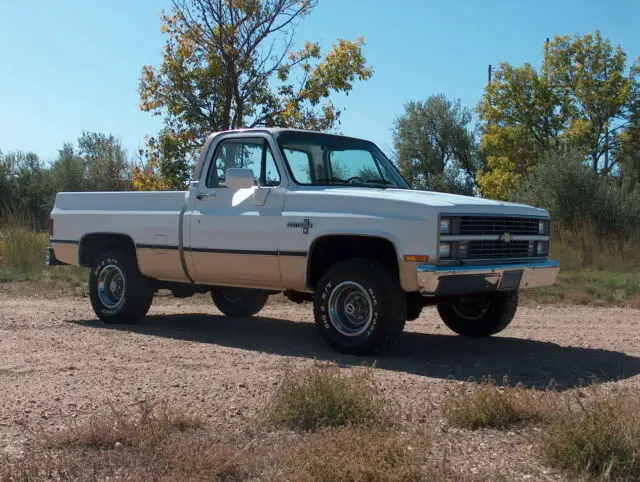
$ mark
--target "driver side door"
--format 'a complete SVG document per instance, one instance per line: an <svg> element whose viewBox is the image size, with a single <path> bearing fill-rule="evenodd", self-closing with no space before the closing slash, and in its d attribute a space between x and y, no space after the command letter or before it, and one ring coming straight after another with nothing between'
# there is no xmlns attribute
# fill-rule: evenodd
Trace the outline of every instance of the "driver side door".
<svg viewBox="0 0 640 482"><path fill-rule="evenodd" d="M190 214L190 244L189 253L194 282L206 284L223 284L252 287L277 287L281 279L278 255L278 243L285 193L268 138L260 136L246 137L226 137L219 142L208 164L208 169L200 183L193 210ZM230 168L247 168L254 171L255 183L253 187L245 189L234 189L225 185L225 171Z"/></svg>

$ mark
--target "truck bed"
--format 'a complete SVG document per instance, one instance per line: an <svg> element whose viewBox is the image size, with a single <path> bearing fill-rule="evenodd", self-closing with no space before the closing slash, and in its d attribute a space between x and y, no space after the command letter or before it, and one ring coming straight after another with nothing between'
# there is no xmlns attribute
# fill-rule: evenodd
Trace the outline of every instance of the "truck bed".
<svg viewBox="0 0 640 482"><path fill-rule="evenodd" d="M59 260L69 264L78 264L78 245L84 236L90 233L108 233L126 235L135 240L136 246L158 247L161 252L163 246L178 246L179 241L180 214L183 207L186 191L151 191L149 192L101 192L59 193L56 197L55 206L51 214L54 224L54 230L51 242L56 246L56 255Z"/></svg>

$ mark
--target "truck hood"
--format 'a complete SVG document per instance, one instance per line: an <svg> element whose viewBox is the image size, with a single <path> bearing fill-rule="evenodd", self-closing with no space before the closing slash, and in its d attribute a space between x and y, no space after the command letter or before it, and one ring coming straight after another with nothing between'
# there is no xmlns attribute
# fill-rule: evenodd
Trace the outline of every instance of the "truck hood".
<svg viewBox="0 0 640 482"><path fill-rule="evenodd" d="M429 191L398 189L387 189L351 187L347 188L337 187L323 189L323 194L339 198L350 198L350 202L359 199L368 199L375 204L377 200L382 204L401 204L407 207L411 206L421 210L431 208L440 212L474 214L534 215L539 216L549 216L546 210L522 204L486 199L482 198Z"/></svg>

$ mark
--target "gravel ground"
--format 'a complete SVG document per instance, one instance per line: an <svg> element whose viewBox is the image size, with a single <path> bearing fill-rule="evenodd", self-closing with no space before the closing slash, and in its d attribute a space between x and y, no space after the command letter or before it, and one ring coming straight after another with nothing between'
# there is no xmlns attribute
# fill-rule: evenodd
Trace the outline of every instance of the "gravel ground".
<svg viewBox="0 0 640 482"><path fill-rule="evenodd" d="M157 298L148 317L138 325L126 327L107 326L96 321L87 299L68 297L57 299L29 292L16 285L0 285L0 452L19 455L41 430L52 430L81 420L109 405L126 407L146 398L165 399L205 414L214 430L240 430L275 388L285 372L321 360L334 360L346 368L376 361L377 375L385 394L404 425L429 425L435 442L434 457L447 457L464 473L498 472L510 479L557 480L561 475L540 465L534 454L535 427L503 432L484 429L473 433L446 428L438 411L447 387L486 375L540 387L554 384L559 391L595 381L640 388L640 311L622 308L547 306L522 307L512 325L498 337L482 340L468 340L453 335L440 321L434 309L425 309L420 319L409 323L406 332L391 351L375 359L339 355L326 347L315 331L310 305L293 305L276 298L255 318L235 321L222 317L204 297L188 300Z"/></svg>

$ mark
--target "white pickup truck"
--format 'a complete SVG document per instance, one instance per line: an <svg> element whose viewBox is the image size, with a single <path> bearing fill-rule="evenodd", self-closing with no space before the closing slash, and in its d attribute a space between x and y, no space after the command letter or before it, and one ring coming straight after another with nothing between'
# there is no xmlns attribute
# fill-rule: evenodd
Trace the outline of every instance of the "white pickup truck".
<svg viewBox="0 0 640 482"><path fill-rule="evenodd" d="M188 192L58 193L51 215L51 245L45 257L48 265L67 264L91 267L89 278L90 300L96 315L106 323L135 323L146 315L156 291L166 288L179 298L209 291L216 306L227 316L243 318L261 311L270 294L282 292L293 301L312 300L316 324L324 339L338 351L366 355L388 346L403 329L406 321L416 319L424 306L435 305L446 326L462 336L488 336L503 330L515 316L519 289L553 284L560 264L548 258L550 221L547 211L524 205L411 189L390 160L371 141L292 129L264 128L213 133L206 141Z"/></svg>

